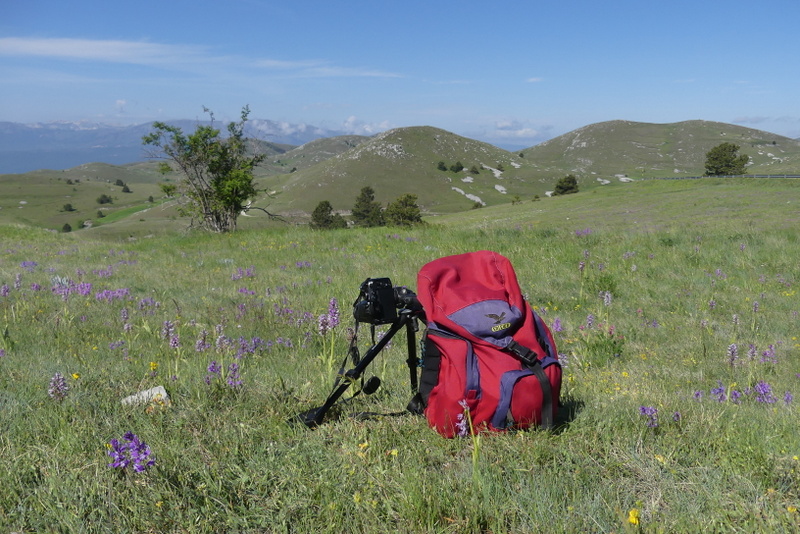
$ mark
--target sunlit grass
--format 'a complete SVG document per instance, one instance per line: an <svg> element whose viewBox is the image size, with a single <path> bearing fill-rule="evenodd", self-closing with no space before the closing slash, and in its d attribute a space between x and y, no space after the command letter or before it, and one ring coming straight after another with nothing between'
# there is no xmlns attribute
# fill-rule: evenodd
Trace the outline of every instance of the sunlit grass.
<svg viewBox="0 0 800 534"><path fill-rule="evenodd" d="M800 449L795 398L800 392L797 238L786 222L797 218L797 210L785 203L701 223L688 204L723 206L724 185L710 193L704 184L688 192L670 215L654 206L645 210L652 222L637 228L607 199L588 209L578 196L551 205L571 208L540 215L532 202L506 209L508 224L492 218L423 228L317 232L291 227L218 236L194 234L127 241L96 241L19 227L0 227L0 509L0 524L8 531L367 532L606 532L637 528L668 531L791 531L800 524ZM345 353L350 306L364 278L384 276L413 289L418 268L437 257L479 249L493 249L511 258L526 295L552 327L565 365L561 426L555 431L482 436L477 452L471 440L444 440L416 416L388 416L366 421L347 417L350 412L402 412L410 395L402 334L367 370L384 381L380 391L347 404L342 419L333 418L315 431L287 425L288 418L321 403L333 382L328 353L333 345L338 366ZM151 449L155 463L141 472L110 466L107 443L131 431ZM123 397L161 384L167 389L172 404L122 405ZM334 297L340 303L342 321L332 337L320 337L317 322ZM62 401L47 393L56 372L64 377L68 389ZM735 183L729 194L759 196L760 192ZM237 364L242 384L229 383L231 364ZM635 211L643 196L632 195L625 209ZM360 340L369 342L369 328L362 325ZM474 452L479 453L479 477L475 477Z"/></svg>

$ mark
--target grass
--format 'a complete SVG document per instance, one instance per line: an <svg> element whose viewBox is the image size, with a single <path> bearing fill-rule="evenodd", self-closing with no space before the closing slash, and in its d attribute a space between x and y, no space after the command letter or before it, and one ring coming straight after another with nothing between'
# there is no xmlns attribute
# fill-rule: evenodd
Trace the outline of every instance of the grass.
<svg viewBox="0 0 800 534"><path fill-rule="evenodd" d="M129 241L89 238L90 233L55 234L21 226L0 226L0 429L0 526L9 531L144 532L450 532L795 531L800 525L800 441L796 429L800 358L796 218L793 182L658 182L470 213L421 228L313 232L303 228L249 229L223 236L192 233ZM437 257L487 247L511 258L526 294L550 325L561 324L556 340L566 368L558 429L445 440L412 415L359 420L347 416L360 411L387 413L401 411L410 397L402 335L369 368L384 384L373 396L356 398L315 432L285 424L287 419L322 402L332 383L327 351L333 343L343 358L350 306L364 278L390 276L395 284L414 287L417 269ZM131 431L147 443L156 462L142 473L110 467L107 444ZM120 399L160 384L168 389L171 405L128 406ZM325 339L317 333L317 317L327 311L332 297L338 300L344 322ZM234 387L207 369L214 360L229 378L230 364L238 363L242 386ZM70 387L63 401L52 399L47 390L55 373L62 373ZM50 289L68 279L77 284L66 299ZM368 343L368 327L359 336Z"/></svg>

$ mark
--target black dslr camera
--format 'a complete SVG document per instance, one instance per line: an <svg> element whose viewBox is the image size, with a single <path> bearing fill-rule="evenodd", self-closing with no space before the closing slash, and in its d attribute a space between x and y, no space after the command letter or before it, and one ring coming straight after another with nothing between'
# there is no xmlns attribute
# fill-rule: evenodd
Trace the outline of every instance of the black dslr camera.
<svg viewBox="0 0 800 534"><path fill-rule="evenodd" d="M413 311L421 311L421 307L414 292L404 287L394 287L389 278L369 278L362 283L359 296L353 306L353 314L356 321L376 325L393 323L398 317L397 310L407 308Z"/></svg>

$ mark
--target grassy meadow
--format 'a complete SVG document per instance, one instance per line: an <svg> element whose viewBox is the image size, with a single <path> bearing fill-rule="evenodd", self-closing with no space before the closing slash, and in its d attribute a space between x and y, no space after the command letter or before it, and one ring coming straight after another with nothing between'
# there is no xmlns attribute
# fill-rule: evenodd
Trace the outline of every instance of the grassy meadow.
<svg viewBox="0 0 800 534"><path fill-rule="evenodd" d="M705 180L648 182L434 218L428 226L318 232L293 226L247 229L228 235L187 233L130 240L86 232L59 234L17 225L0 226L0 528L5 532L788 532L800 529L800 324L798 219L800 183L790 180ZM395 284L415 287L418 268L439 256L490 248L512 259L525 294L554 331L565 372L558 428L445 440L413 415L352 418L354 412L401 412L410 397L404 334L399 334L367 370L384 382L374 395L356 397L316 431L286 424L287 419L324 401L346 349L351 307L364 278L389 276ZM171 403L122 404L122 398L160 385L166 388ZM318 317L328 313L335 298L342 323L321 336ZM370 340L366 324L359 331L363 354Z"/></svg>

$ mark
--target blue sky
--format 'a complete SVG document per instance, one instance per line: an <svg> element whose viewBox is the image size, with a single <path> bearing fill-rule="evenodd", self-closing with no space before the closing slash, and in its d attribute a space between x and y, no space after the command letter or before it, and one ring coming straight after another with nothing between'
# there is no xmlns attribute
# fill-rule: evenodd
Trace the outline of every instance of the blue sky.
<svg viewBox="0 0 800 534"><path fill-rule="evenodd" d="M366 135L394 127L428 125L497 144L528 146L592 123L617 119L661 123L700 119L732 123L800 138L800 1L790 0L759 2L736 0L607 1L587 0L546 1L360 1L168 0L127 2L72 0L1 0L0 5L0 121L35 122L83 120L116 124L201 118L203 105L212 109L218 119L235 119L245 103L251 107L251 118L310 124Z"/></svg>

